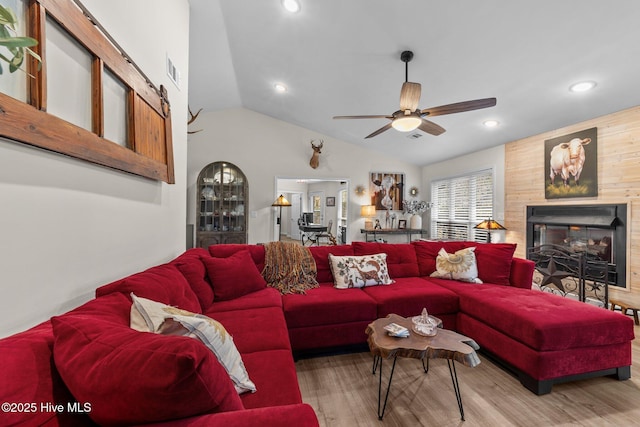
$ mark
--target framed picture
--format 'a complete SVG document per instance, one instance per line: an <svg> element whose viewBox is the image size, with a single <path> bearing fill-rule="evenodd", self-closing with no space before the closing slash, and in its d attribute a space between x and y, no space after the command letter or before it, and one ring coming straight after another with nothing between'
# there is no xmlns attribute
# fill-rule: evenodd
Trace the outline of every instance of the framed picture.
<svg viewBox="0 0 640 427"><path fill-rule="evenodd" d="M399 220L398 223L398 229L406 229L406 220Z"/></svg>
<svg viewBox="0 0 640 427"><path fill-rule="evenodd" d="M371 205L375 206L377 210L403 210L404 188L405 177L403 173L393 173L371 172L369 183L371 199Z"/></svg>
<svg viewBox="0 0 640 427"><path fill-rule="evenodd" d="M551 139L545 141L544 153L545 175L545 199L581 197L595 197L598 193L597 168L597 129L596 127Z"/></svg>
<svg viewBox="0 0 640 427"><path fill-rule="evenodd" d="M335 206L335 197L326 197L326 206L331 207Z"/></svg>

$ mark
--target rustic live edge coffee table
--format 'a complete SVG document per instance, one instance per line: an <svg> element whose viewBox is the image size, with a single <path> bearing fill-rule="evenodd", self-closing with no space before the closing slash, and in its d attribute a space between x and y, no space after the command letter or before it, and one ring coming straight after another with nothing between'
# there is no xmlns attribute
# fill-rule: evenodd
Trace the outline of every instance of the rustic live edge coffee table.
<svg viewBox="0 0 640 427"><path fill-rule="evenodd" d="M371 352L374 357L372 371L374 375L379 367L378 408L378 417L381 421L384 415L397 359L399 357L420 359L425 373L429 371L429 359L446 358L461 418L464 422L464 411L454 361L458 362L470 367L474 367L481 363L475 351L480 348L472 339L460 334L439 327L435 336L427 337L414 332L412 320L395 314L391 314L385 318L378 319L368 325L366 332L368 336L368 344ZM394 359L389 378L384 402L381 408L382 384L382 358ZM391 323L395 323L404 327L410 331L409 337L404 338L390 336L383 328ZM440 326L442 322L436 318Z"/></svg>

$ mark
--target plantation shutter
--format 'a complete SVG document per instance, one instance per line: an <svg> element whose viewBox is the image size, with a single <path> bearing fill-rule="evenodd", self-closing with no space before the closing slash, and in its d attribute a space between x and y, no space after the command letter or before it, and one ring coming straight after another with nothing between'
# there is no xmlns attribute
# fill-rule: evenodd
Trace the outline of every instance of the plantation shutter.
<svg viewBox="0 0 640 427"><path fill-rule="evenodd" d="M493 216L493 171L489 169L462 176L435 181L431 185L431 201L433 205L431 209L431 238L447 240L464 240L487 241L487 232L472 228L478 223Z"/></svg>

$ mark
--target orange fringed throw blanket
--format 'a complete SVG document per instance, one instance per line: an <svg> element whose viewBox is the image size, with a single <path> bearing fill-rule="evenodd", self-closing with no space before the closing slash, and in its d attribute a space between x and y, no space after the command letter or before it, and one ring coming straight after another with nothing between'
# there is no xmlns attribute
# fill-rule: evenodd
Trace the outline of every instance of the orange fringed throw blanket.
<svg viewBox="0 0 640 427"><path fill-rule="evenodd" d="M318 287L318 283L316 277L317 273L315 261L309 249L298 244L289 242L270 242L265 245L265 266L262 272L262 275L269 286L279 290L283 294L294 293L305 294L306 290Z"/></svg>

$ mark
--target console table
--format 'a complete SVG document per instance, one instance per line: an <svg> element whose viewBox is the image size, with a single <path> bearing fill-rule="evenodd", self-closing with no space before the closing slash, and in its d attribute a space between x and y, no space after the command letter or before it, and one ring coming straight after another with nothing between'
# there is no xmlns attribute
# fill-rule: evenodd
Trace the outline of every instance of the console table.
<svg viewBox="0 0 640 427"><path fill-rule="evenodd" d="M369 236L372 235L374 242L379 236L388 235L406 235L409 243L411 240L411 235L419 235L421 236L427 232L427 230L417 229L410 229L360 229L361 233L365 234L365 240L369 242Z"/></svg>

